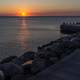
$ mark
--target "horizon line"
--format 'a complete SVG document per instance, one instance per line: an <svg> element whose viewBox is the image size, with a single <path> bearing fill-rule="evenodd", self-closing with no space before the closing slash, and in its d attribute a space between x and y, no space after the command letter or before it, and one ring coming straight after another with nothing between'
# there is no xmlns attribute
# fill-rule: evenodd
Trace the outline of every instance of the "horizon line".
<svg viewBox="0 0 80 80"><path fill-rule="evenodd" d="M80 15L57 15L59 16L55 15L39 15L35 16L37 15L27 16L16 16L12 15L14 16L9 15L11 16L7 15L0 15L0 17L71 17L69 16L74 17L80 17Z"/></svg>

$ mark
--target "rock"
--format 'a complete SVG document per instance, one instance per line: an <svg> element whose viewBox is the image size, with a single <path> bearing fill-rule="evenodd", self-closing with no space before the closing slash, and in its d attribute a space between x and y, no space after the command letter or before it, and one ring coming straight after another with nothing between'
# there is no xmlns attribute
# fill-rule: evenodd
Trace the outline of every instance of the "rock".
<svg viewBox="0 0 80 80"><path fill-rule="evenodd" d="M6 64L1 64L0 66L0 70L4 72L3 73L5 77L5 79L9 80L12 76L14 76L18 74L23 74L23 70L22 66L16 65L18 64L10 63L4 63Z"/></svg>
<svg viewBox="0 0 80 80"><path fill-rule="evenodd" d="M39 46L37 49L39 50L43 48Z"/></svg>
<svg viewBox="0 0 80 80"><path fill-rule="evenodd" d="M31 70L32 74L37 74L35 73L42 71L45 67L46 69L45 60L46 59L41 59L37 58L39 59L35 59L32 64L31 66Z"/></svg>
<svg viewBox="0 0 80 80"><path fill-rule="evenodd" d="M44 50L44 48L39 46L37 49L38 49L38 53L39 52Z"/></svg>
<svg viewBox="0 0 80 80"><path fill-rule="evenodd" d="M8 57L7 57L0 62L0 64L8 63L17 58L17 56L10 56Z"/></svg>
<svg viewBox="0 0 80 80"><path fill-rule="evenodd" d="M48 57L46 60L46 66L49 66L56 63L58 60L58 58L56 57Z"/></svg>
<svg viewBox="0 0 80 80"><path fill-rule="evenodd" d="M74 47L79 48L80 48L80 37L75 37L70 40L71 42L74 46Z"/></svg>
<svg viewBox="0 0 80 80"><path fill-rule="evenodd" d="M15 60L14 59L14 63L19 64L20 64L20 65L25 63L26 61L33 60L35 56L35 52L29 51L30 52L26 52L21 56Z"/></svg>
<svg viewBox="0 0 80 80"><path fill-rule="evenodd" d="M5 80L5 77L3 71L0 70L0 80Z"/></svg>
<svg viewBox="0 0 80 80"><path fill-rule="evenodd" d="M20 75L16 75L11 78L11 80L26 80L27 78L27 76L22 74L18 74Z"/></svg>
<svg viewBox="0 0 80 80"><path fill-rule="evenodd" d="M51 41L49 44L49 46L53 45L55 41Z"/></svg>
<svg viewBox="0 0 80 80"><path fill-rule="evenodd" d="M23 66L24 72L24 74L29 75L31 75L31 65L33 64L28 64Z"/></svg>

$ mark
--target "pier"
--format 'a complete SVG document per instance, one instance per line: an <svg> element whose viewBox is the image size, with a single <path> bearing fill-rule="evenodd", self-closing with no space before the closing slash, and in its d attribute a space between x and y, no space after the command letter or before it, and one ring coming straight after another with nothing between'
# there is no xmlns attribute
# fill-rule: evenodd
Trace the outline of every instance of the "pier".
<svg viewBox="0 0 80 80"><path fill-rule="evenodd" d="M73 33L80 32L80 22L75 22L77 23L74 22L72 23L64 23L60 25L60 31L63 33L68 33L66 34L70 33Z"/></svg>

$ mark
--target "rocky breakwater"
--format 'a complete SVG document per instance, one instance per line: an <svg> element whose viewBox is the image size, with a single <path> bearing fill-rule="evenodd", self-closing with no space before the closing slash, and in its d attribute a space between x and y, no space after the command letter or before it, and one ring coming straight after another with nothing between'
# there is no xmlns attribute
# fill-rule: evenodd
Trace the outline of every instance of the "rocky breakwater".
<svg viewBox="0 0 80 80"><path fill-rule="evenodd" d="M28 78L33 76L42 71L48 67L52 65L57 63L58 62L62 59L69 55L71 55L69 54L77 48L80 48L80 34L78 33L76 34L68 35L56 40L57 41L52 41L47 44L40 46L37 48L37 52L34 52L32 51L24 53L22 56L18 57L14 56L13 58L12 56L5 59L0 62L0 65L3 65L3 69L1 68L0 67L0 71L4 72L2 73L5 74L6 72L10 72L12 74L8 74L4 75L5 76L5 79L3 77L3 76L0 76L2 79L2 80L7 80L6 79L11 80L26 80ZM15 66L13 68L13 70L11 70L11 66ZM7 68L6 65L6 64L8 64ZM18 72L18 73L16 72L17 70Z"/></svg>

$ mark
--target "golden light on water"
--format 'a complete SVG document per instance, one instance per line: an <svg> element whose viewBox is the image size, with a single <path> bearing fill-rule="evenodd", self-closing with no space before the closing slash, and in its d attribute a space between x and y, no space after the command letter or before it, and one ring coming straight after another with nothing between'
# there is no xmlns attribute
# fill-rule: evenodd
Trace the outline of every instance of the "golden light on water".
<svg viewBox="0 0 80 80"><path fill-rule="evenodd" d="M22 48L26 50L27 49L29 49L29 47L27 43L30 33L29 34L27 23L25 18L22 18L20 25L22 26L19 27L19 31L18 34L17 39Z"/></svg>

